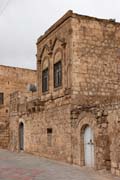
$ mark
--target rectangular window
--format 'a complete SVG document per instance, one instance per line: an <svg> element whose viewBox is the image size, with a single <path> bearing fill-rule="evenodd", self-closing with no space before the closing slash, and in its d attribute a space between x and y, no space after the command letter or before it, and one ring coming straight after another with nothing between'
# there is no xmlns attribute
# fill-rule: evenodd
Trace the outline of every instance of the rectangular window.
<svg viewBox="0 0 120 180"><path fill-rule="evenodd" d="M44 92L48 91L48 68L44 70L43 69L42 76L42 92Z"/></svg>
<svg viewBox="0 0 120 180"><path fill-rule="evenodd" d="M47 128L47 142L48 146L52 146L52 128Z"/></svg>
<svg viewBox="0 0 120 180"><path fill-rule="evenodd" d="M4 93L0 93L0 105L3 105L4 103Z"/></svg>
<svg viewBox="0 0 120 180"><path fill-rule="evenodd" d="M58 61L55 65L54 63L54 86L55 88L61 86L62 82L62 65L60 60L59 63Z"/></svg>

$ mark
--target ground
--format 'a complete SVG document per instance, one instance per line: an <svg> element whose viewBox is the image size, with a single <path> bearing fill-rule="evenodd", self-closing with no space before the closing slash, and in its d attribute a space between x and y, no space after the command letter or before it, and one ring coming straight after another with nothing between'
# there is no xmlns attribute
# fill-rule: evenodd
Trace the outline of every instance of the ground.
<svg viewBox="0 0 120 180"><path fill-rule="evenodd" d="M109 173L103 173L87 168L80 168L79 166L71 165L60 162L38 157L24 153L16 153L10 152L6 150L0 150L0 180L119 180L119 178L111 176Z"/></svg>

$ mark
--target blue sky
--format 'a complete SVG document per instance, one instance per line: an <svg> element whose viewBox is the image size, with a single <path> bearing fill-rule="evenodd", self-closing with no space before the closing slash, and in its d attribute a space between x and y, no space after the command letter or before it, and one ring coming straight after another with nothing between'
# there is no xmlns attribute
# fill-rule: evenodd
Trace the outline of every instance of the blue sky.
<svg viewBox="0 0 120 180"><path fill-rule="evenodd" d="M0 0L0 64L23 67L27 68L31 68L36 69L36 56L35 58L36 50L36 44L37 38L41 35L54 23L70 9L79 14L93 16L100 18L111 19L116 19L116 21L120 22L120 0Z"/></svg>

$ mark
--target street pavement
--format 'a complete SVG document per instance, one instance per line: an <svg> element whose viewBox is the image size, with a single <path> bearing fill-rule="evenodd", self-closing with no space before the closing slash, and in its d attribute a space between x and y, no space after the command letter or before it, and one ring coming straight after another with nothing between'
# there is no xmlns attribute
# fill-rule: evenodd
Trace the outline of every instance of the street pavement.
<svg viewBox="0 0 120 180"><path fill-rule="evenodd" d="M88 168L82 168L78 166L68 164L44 158L39 157L21 152L21 153L10 152L6 150L0 150L0 180L120 180L120 177L113 177L110 173L102 171L96 171L92 169Z"/></svg>

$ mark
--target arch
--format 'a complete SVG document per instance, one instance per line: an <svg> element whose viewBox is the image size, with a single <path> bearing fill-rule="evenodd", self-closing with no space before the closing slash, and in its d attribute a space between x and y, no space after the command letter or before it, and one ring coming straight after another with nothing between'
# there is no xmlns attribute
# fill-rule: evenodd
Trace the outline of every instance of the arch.
<svg viewBox="0 0 120 180"><path fill-rule="evenodd" d="M19 127L19 150L24 150L24 123L22 122L20 122Z"/></svg>
<svg viewBox="0 0 120 180"><path fill-rule="evenodd" d="M40 59L41 59L45 50L45 49L49 52L50 51L50 47L46 44L45 44L42 49L41 53L40 54Z"/></svg>
<svg viewBox="0 0 120 180"><path fill-rule="evenodd" d="M42 71L47 68L49 68L50 60L49 62L49 57L47 56L46 55L42 61Z"/></svg>
<svg viewBox="0 0 120 180"><path fill-rule="evenodd" d="M41 83L42 92L48 92L49 88L49 82L50 74L50 70L49 66L50 68L50 63L48 55L47 57L46 55L42 61L42 65L40 66L42 66L41 71L41 75L42 83L41 81L42 85Z"/></svg>
<svg viewBox="0 0 120 180"><path fill-rule="evenodd" d="M56 37L54 40L51 50L52 49L53 51L57 41L59 41L61 44L62 45L66 44L65 39L65 38Z"/></svg>
<svg viewBox="0 0 120 180"><path fill-rule="evenodd" d="M53 58L53 63L55 63L61 60L63 60L63 50L61 48L57 48L55 51Z"/></svg>
<svg viewBox="0 0 120 180"><path fill-rule="evenodd" d="M54 54L53 59L53 74L54 88L59 87L61 87L63 83L64 77L64 70L63 57L63 53L61 48L57 48Z"/></svg>

